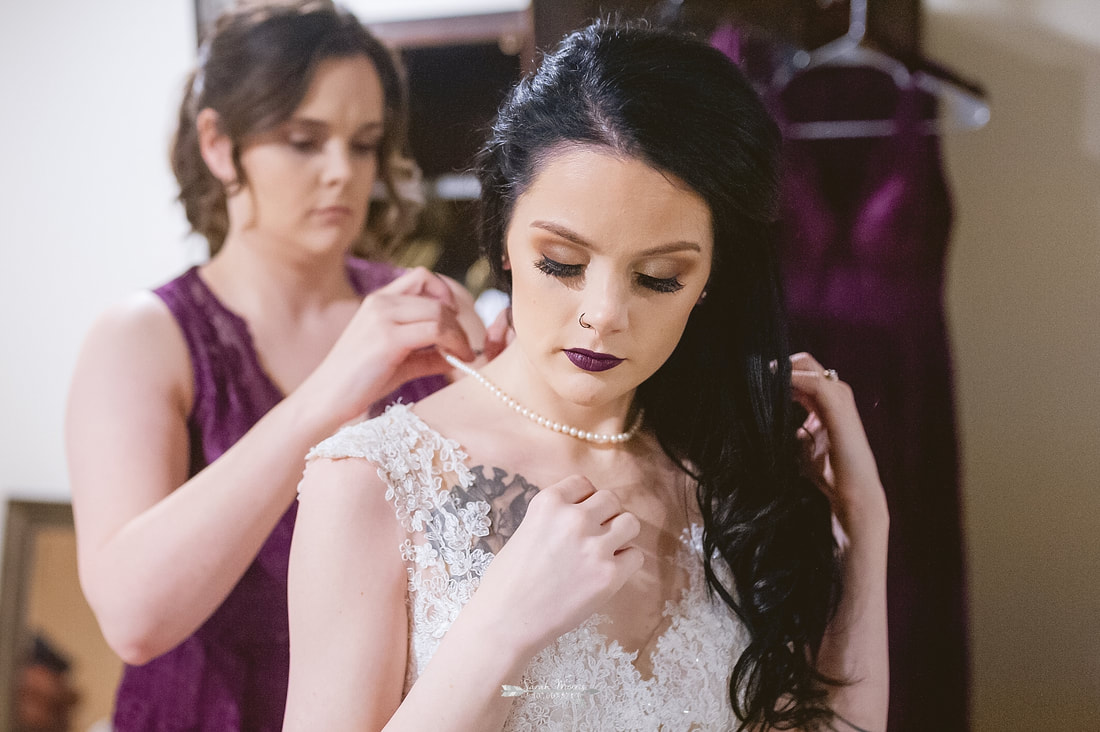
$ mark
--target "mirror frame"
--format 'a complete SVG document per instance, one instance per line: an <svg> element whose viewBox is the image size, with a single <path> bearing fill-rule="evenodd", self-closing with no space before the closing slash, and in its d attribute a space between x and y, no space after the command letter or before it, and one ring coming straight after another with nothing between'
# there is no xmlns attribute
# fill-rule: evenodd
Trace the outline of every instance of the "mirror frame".
<svg viewBox="0 0 1100 732"><path fill-rule="evenodd" d="M8 498L0 579L3 584L3 591L0 595L0 718L6 729L11 722L14 709L16 674L19 655L28 638L26 618L29 583L33 565L36 535L44 528L74 528L71 503L59 501L21 500Z"/></svg>

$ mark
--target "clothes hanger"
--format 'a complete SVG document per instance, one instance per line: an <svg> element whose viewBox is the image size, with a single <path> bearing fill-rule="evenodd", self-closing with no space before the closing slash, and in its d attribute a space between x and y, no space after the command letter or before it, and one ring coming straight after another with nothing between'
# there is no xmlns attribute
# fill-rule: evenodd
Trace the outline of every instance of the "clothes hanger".
<svg viewBox="0 0 1100 732"><path fill-rule="evenodd" d="M812 51L801 50L794 54L790 62L779 69L771 80L773 89L780 92L796 77L815 68L845 66L877 69L890 77L900 91L917 86L938 99L939 117L921 122L918 128L929 135L952 130L979 129L990 120L989 108L980 91L951 79L949 74L943 75L927 70L911 71L902 61L865 44L868 0L850 0L849 27L844 35ZM880 137L895 134L900 127L895 119L870 119L800 122L787 123L784 128L785 135L792 138L805 139Z"/></svg>

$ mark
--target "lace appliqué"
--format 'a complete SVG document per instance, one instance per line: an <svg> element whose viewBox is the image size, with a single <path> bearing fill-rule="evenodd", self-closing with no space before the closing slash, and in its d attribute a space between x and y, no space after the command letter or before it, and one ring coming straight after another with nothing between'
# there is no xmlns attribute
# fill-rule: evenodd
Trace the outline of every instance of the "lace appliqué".
<svg viewBox="0 0 1100 732"><path fill-rule="evenodd" d="M747 644L747 633L725 605L708 597L702 565L701 527L685 530L677 560L689 579L679 601L667 601L663 614L670 622L652 652L652 676L644 680L634 665L638 652L629 653L599 630L610 618L596 614L537 654L526 669L520 685L512 686L513 706L504 729L509 732L544 730L605 730L679 732L735 729L736 723L728 699L728 681L734 662ZM479 500L456 502L454 495L467 493L475 478L459 445L429 428L404 405L395 405L379 418L345 428L313 449L307 457L363 457L374 463L387 486L386 496L408 536L399 549L407 565L410 633L405 693L420 675L463 606L471 598L494 555L481 540L490 534L489 503Z"/></svg>

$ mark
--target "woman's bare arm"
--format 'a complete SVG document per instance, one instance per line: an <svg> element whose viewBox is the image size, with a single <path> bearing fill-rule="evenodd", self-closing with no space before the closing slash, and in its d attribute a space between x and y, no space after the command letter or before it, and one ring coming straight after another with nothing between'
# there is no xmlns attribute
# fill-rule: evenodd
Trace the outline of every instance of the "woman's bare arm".
<svg viewBox="0 0 1100 732"><path fill-rule="evenodd" d="M834 515L834 532L840 545L842 568L842 596L819 649L818 668L826 676L851 682L830 688L830 705L839 718L832 724L839 732L878 731L886 729L889 695L889 676L886 591L887 546L889 519L885 496L850 387L837 379L826 377L823 366L806 353L793 356L792 388L796 397L810 413L805 426L807 471L830 500Z"/></svg>
<svg viewBox="0 0 1100 732"><path fill-rule="evenodd" d="M265 415L240 441L212 464L188 480L190 446L187 425L192 378L185 343L166 307L149 292L101 317L87 338L74 375L66 423L66 441L77 531L81 583L109 644L127 662L139 665L176 646L203 623L234 587L292 500L307 449L405 380L443 369L436 350L420 350L435 343L467 358L474 356L456 319L448 287L428 273L411 272L367 299L325 361L295 392Z"/></svg>

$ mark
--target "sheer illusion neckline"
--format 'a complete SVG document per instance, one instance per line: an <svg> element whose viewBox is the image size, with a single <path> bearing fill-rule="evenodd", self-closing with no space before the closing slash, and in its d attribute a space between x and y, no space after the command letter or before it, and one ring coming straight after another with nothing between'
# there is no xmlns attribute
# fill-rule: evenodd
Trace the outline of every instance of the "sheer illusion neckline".
<svg viewBox="0 0 1100 732"><path fill-rule="evenodd" d="M615 619L605 612L595 612L577 630L584 629L600 644L605 646L615 662L629 665L640 683L648 685L658 682L655 673L665 640L673 626L673 619L683 614L696 580L688 567L694 558L701 563L701 550L694 545L701 544L702 528L697 522L690 522L675 536L670 532L662 532L676 541L675 555L663 557L653 556L674 567L679 574L679 581L674 584L675 590L662 604L661 618L637 649L627 650L620 640L612 637L606 627L614 625ZM472 461L461 447L461 459L452 464L456 473L460 473L460 482L477 481L479 472L482 476L498 471L508 476L518 476L515 472L493 463ZM406 405L398 404L386 411L388 415L404 414L417 431L430 435L433 442L458 442L445 437ZM644 675L638 665L640 657L649 662L642 665L649 673ZM491 533L497 528L489 518L488 528ZM542 487L533 483L528 484L538 492ZM445 490L453 490L458 486L446 485ZM497 552L487 551L492 560Z"/></svg>
<svg viewBox="0 0 1100 732"><path fill-rule="evenodd" d="M737 658L749 644L748 632L729 608L708 593L702 559L702 531L697 524L685 528L671 558L683 572L683 588L656 603L668 625L637 650L628 652L609 635L613 617L598 612L542 649L531 659L514 686L504 689L515 698L505 726L506 731L601 729L694 732L705 729L732 729L734 724L728 685ZM344 428L312 450L307 459L364 457L376 466L385 486L385 501L391 505L405 536L398 550L407 572L408 660L404 689L406 695L431 660L449 629L476 591L490 563L505 542L495 543L491 524L489 499L508 498L514 483L480 483L459 442L444 437L401 403L377 418ZM505 531L518 525L519 510L500 515ZM728 569L718 559L713 566L723 583L730 586ZM643 652L652 670L644 679L636 663Z"/></svg>

